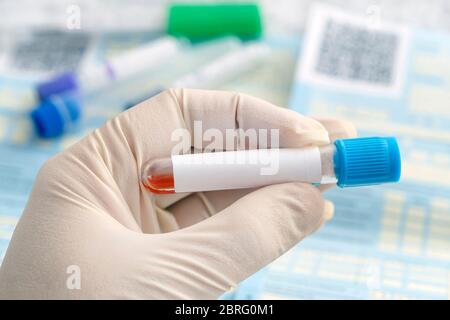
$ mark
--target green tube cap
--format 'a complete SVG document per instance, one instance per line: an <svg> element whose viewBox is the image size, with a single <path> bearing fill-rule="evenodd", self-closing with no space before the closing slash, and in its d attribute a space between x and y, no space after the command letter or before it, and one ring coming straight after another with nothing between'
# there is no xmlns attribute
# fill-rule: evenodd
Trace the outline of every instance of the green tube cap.
<svg viewBox="0 0 450 320"><path fill-rule="evenodd" d="M226 3L220 4L212 3L210 4L174 4L169 7L167 27L168 34L179 37L184 37L194 41L199 41L226 35L234 35L244 39L254 39L259 37L262 32L262 25L260 11L257 4L249 3Z"/></svg>

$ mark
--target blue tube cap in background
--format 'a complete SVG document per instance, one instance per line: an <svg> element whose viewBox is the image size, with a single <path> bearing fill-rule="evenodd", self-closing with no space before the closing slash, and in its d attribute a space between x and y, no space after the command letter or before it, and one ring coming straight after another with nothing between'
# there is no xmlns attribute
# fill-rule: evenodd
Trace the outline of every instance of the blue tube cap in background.
<svg viewBox="0 0 450 320"><path fill-rule="evenodd" d="M54 96L44 101L31 112L31 117L36 129L38 135L43 138L53 138L61 136L65 132L74 124L78 121L81 115L81 105L78 99L73 96L62 97Z"/></svg>

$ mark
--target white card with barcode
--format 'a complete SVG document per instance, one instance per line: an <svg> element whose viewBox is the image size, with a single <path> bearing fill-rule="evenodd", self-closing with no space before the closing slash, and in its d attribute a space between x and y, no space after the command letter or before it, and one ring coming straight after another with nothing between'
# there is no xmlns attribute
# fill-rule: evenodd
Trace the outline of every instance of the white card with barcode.
<svg viewBox="0 0 450 320"><path fill-rule="evenodd" d="M380 16L367 15L363 16L354 15L331 6L320 4L312 5L308 21L302 55L298 67L299 80L316 85L331 87L338 90L363 91L367 93L379 94L392 96L400 94L403 86L404 69L407 51L409 44L410 32L408 28L383 21Z"/></svg>

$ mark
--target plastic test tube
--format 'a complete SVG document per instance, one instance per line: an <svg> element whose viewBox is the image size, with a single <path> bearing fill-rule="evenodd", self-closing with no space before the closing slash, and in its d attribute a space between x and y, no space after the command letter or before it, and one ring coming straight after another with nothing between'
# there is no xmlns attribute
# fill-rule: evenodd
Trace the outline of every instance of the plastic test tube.
<svg viewBox="0 0 450 320"><path fill-rule="evenodd" d="M36 88L38 97L42 100L54 95L74 91L80 91L84 94L92 92L108 85L116 81L123 80L140 72L158 67L163 62L173 58L179 50L179 41L172 37L166 36L142 46L127 51L111 58L99 64L92 64L85 68L78 74L74 72L67 72L59 75L47 81L38 84Z"/></svg>
<svg viewBox="0 0 450 320"><path fill-rule="evenodd" d="M317 184L337 183L338 187L364 186L399 181L401 172L401 161L399 148L396 139L392 137L369 137L367 138L341 139L329 145L321 147L309 147L298 149L275 149L247 150L179 155L149 161L144 167L142 179L143 185L153 193L164 194L258 187L273 184L289 182L303 182Z"/></svg>
<svg viewBox="0 0 450 320"><path fill-rule="evenodd" d="M78 74L74 72L69 72L61 74L50 80L37 85L36 89L41 102L30 114L39 136L46 138L59 137L77 122L81 114L81 98L97 90L107 86L115 82L123 80L143 71L157 68L164 62L174 57L180 50L181 46L180 41L170 37L163 37L147 44L118 55L100 64L90 66Z"/></svg>
<svg viewBox="0 0 450 320"><path fill-rule="evenodd" d="M271 51L270 47L266 44L259 42L251 42L231 50L220 56L216 59L193 72L183 75L172 83L169 87L184 88L210 88L220 83L223 83L238 76L239 75L248 71L264 61L269 55ZM125 110L163 91L164 87L161 86L154 89L146 96L126 104Z"/></svg>
<svg viewBox="0 0 450 320"><path fill-rule="evenodd" d="M266 58L267 58L271 51L269 46L260 42L251 42L224 54L215 60L196 71L185 75L180 78L173 83L172 87L210 87L219 83L225 82L235 77L252 69Z"/></svg>

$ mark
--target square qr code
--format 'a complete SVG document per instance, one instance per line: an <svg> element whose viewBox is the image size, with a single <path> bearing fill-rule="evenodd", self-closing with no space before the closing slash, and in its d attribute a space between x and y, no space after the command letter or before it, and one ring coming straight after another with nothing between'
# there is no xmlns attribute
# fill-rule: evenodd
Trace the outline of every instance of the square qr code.
<svg viewBox="0 0 450 320"><path fill-rule="evenodd" d="M374 84L389 85L393 80L393 74L395 67L395 59L398 46L398 35L384 31L368 30L354 25L328 20L325 25L323 34L319 48L319 53L315 68L316 72L337 78L348 80L369 82Z"/></svg>
<svg viewBox="0 0 450 320"><path fill-rule="evenodd" d="M74 33L52 30L34 31L29 37L27 37L17 42L11 55L13 59L12 63L15 68L21 70L29 70L57 72L68 69L74 69L78 66L89 46L91 38L90 34L79 32Z"/></svg>
<svg viewBox="0 0 450 320"><path fill-rule="evenodd" d="M411 39L411 29L407 26L381 20L374 24L366 17L324 4L316 4L311 7L309 16L300 60L297 69L297 78L301 83L329 88L333 90L397 97L402 93L406 76L406 70Z"/></svg>

